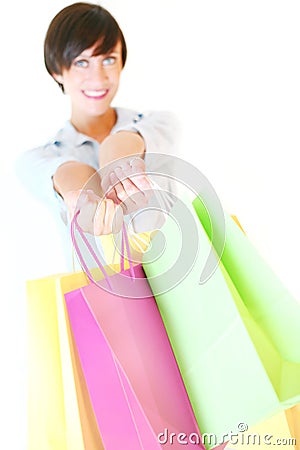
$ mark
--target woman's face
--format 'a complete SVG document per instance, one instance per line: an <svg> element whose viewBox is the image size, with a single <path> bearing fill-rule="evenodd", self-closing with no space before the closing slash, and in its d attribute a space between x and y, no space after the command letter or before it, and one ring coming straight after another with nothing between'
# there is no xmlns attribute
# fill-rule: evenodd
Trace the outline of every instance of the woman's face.
<svg viewBox="0 0 300 450"><path fill-rule="evenodd" d="M54 77L59 83L63 84L65 93L70 96L72 108L72 116L83 119L88 116L93 117L103 115L108 110L113 99L118 89L120 76L122 68L122 49L121 44L119 41L109 54L93 56L95 46L89 48L85 50L73 60L71 67L62 71L62 75L54 75Z"/></svg>

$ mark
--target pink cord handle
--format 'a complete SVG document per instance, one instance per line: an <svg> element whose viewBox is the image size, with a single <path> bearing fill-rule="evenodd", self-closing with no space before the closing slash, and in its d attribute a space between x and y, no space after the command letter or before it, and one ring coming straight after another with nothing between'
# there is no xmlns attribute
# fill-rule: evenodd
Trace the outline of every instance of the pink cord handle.
<svg viewBox="0 0 300 450"><path fill-rule="evenodd" d="M77 230L86 246L103 274L106 281L111 291L112 288L107 271L106 270L101 262L98 257L92 246L89 242L84 233L77 220L80 210L78 210L74 215L72 220L70 229L72 242L73 244L80 263L85 272L92 283L96 284L79 248L75 235L75 230ZM126 245L127 258L129 262L131 276L134 280L135 276L131 256L130 247L127 230L125 225L123 222L122 229L121 256L121 270L124 271L125 269L125 263L124 250Z"/></svg>
<svg viewBox="0 0 300 450"><path fill-rule="evenodd" d="M122 234L121 253L121 270L124 271L125 269L124 244L124 242L126 247L127 257L129 264L129 268L131 276L134 280L135 277L132 260L130 249L130 247L127 230L126 229L125 223L123 221L122 230Z"/></svg>

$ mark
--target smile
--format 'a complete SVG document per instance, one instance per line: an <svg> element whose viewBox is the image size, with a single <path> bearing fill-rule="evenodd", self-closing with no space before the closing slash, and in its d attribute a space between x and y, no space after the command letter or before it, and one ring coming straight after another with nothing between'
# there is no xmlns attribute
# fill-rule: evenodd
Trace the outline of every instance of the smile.
<svg viewBox="0 0 300 450"><path fill-rule="evenodd" d="M100 99L104 98L107 94L108 93L108 89L103 89L101 90L86 90L82 91L85 96L89 98L96 99Z"/></svg>

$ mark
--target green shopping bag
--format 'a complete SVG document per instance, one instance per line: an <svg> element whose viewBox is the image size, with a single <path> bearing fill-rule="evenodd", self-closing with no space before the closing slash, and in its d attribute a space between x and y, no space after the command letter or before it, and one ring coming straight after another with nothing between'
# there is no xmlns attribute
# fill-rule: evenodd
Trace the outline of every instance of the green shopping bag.
<svg viewBox="0 0 300 450"><path fill-rule="evenodd" d="M226 216L226 242L220 265L216 254L214 269L205 283L198 283L210 253L210 220L201 202L197 199L194 203L195 210L188 205L183 208L181 201L177 202L171 212L176 220L167 220L161 231L153 240L151 250L145 254L143 263L145 272L161 313L190 399L202 434L214 434L208 443L208 448L228 439L227 434L241 432L241 424L252 426L280 411L300 402L300 305L288 292L231 218ZM187 208L194 221L193 228L188 234L179 229L178 224L187 222ZM195 255L184 275L178 271L178 261L186 265L185 254ZM172 267L176 267L173 285L169 283L172 272ZM160 250L162 232L164 236L164 251ZM213 231L222 236L221 229Z"/></svg>
<svg viewBox="0 0 300 450"><path fill-rule="evenodd" d="M261 341L256 339L256 335L250 326L249 332L264 364L271 381L281 402L290 402L295 403L292 399L299 395L300 377L300 303L293 298L288 290L236 224L226 215L226 239L221 261L224 269L234 285L245 305L255 321L268 336L276 351L277 363L280 369L277 373L261 345ZM211 238L211 228L208 214L200 199L196 199L193 204L200 220L209 238Z"/></svg>

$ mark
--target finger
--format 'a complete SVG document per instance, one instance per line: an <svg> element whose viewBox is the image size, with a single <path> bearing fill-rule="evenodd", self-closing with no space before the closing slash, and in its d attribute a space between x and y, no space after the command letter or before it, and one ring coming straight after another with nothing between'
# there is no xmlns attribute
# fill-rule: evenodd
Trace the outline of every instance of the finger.
<svg viewBox="0 0 300 450"><path fill-rule="evenodd" d="M113 201L109 199L107 199L103 202L105 202L105 212L103 224L103 234L108 234L112 233L114 216L115 212L115 206Z"/></svg>
<svg viewBox="0 0 300 450"><path fill-rule="evenodd" d="M111 200L116 204L120 204L121 202L117 196L116 190L114 188L106 195L106 199L110 199Z"/></svg>
<svg viewBox="0 0 300 450"><path fill-rule="evenodd" d="M102 201L98 203L98 205L96 211L94 215L93 224L93 234L97 236L101 235L103 234L105 217L106 211L106 205L105 201Z"/></svg>
<svg viewBox="0 0 300 450"><path fill-rule="evenodd" d="M150 179L144 174L145 166L144 161L140 158L135 158L130 162L128 161L124 162L118 166L110 173L108 179L106 176L106 183L109 178L110 191L106 194L106 198L113 200L115 204L122 204L124 214L128 214L141 208L145 207L148 203L149 198L153 195L153 188Z"/></svg>
<svg viewBox="0 0 300 450"><path fill-rule="evenodd" d="M128 196L129 198L135 194L139 193L141 194L140 190L139 190L131 180L132 179L127 178L123 180L116 185L116 188L117 186L122 197L123 202ZM123 189L123 194L122 191L121 186Z"/></svg>
<svg viewBox="0 0 300 450"><path fill-rule="evenodd" d="M114 183L121 182L128 177L130 171L125 169L124 171L123 168L119 167L116 167L114 171L113 171L111 175L111 179L117 180Z"/></svg>
<svg viewBox="0 0 300 450"><path fill-rule="evenodd" d="M140 203L144 204L143 193L134 183L130 178L124 178L122 169L117 168L114 175L113 173L110 179L116 183L116 180L120 180L115 186L115 190L119 199L123 202L129 201L129 199L135 203Z"/></svg>
<svg viewBox="0 0 300 450"><path fill-rule="evenodd" d="M151 182L147 175L134 175L129 178L136 188L141 192L148 198L152 195L153 191L153 187Z"/></svg>
<svg viewBox="0 0 300 450"><path fill-rule="evenodd" d="M67 207L70 220L72 220L75 213L78 208L77 207L78 199L81 192L80 190L75 190L77 191L71 191L67 192L64 196L64 201Z"/></svg>
<svg viewBox="0 0 300 450"><path fill-rule="evenodd" d="M78 200L78 205L77 205L79 212L78 218L78 222L82 229L86 232L94 234L94 217L97 210L98 204L100 198L91 191L83 191Z"/></svg>
<svg viewBox="0 0 300 450"><path fill-rule="evenodd" d="M151 191L153 188L151 181L145 173L145 162L141 158L137 157L130 161L130 165L127 165L125 170L125 166L120 168L115 168L115 172L120 181L123 182L123 178L130 179L135 186L138 190L143 191L144 195L148 198L152 195Z"/></svg>
<svg viewBox="0 0 300 450"><path fill-rule="evenodd" d="M124 189L127 193L129 197L130 196L138 191L147 191L151 190L152 185L148 177L144 173L144 165L143 160L141 165L140 161L131 167L128 162L119 167L116 167L114 171L110 173L109 177L110 183L110 188L114 187L120 181L123 185ZM125 201L125 193L124 196L119 188L118 191L122 197L122 201ZM124 181L130 179L131 183L126 182ZM109 198L113 198L110 192L109 194ZM147 192L143 193L147 196Z"/></svg>
<svg viewBox="0 0 300 450"><path fill-rule="evenodd" d="M110 185L112 184L110 178L110 173L106 173L108 174L104 175L101 181L101 185L104 195L108 195L107 194L111 189L112 186Z"/></svg>
<svg viewBox="0 0 300 450"><path fill-rule="evenodd" d="M113 228L113 233L117 233L121 230L123 223L124 218L123 215L123 210L121 206L122 205L114 205L114 214L113 225L112 230Z"/></svg>
<svg viewBox="0 0 300 450"><path fill-rule="evenodd" d="M110 175L110 180L112 188L108 195L107 194L107 198L109 198L115 202L113 203L120 204L122 200L119 199L118 196L116 188L116 185L120 183L119 179L118 178L114 172L113 171ZM122 187L122 186L123 185L119 186Z"/></svg>
<svg viewBox="0 0 300 450"><path fill-rule="evenodd" d="M118 198L120 202L125 202L125 201L130 195L136 191L136 188L133 187L135 186L129 186L123 176L121 176L122 171L121 170L121 169L116 171L116 174L114 171L111 175L111 180L114 185L114 189ZM126 190L126 187L129 191L129 194ZM131 187L135 190L133 191L132 192Z"/></svg>
<svg viewBox="0 0 300 450"><path fill-rule="evenodd" d="M137 188L130 178L127 179L122 181L122 184L124 188L125 192L130 200L136 205L136 209L146 206L148 204L148 200L147 197L144 192Z"/></svg>
<svg viewBox="0 0 300 450"><path fill-rule="evenodd" d="M122 226L123 218L123 212L121 207L117 205L115 205L113 201L109 200L105 200L105 212L103 226L102 234L106 234L117 233L119 232Z"/></svg>
<svg viewBox="0 0 300 450"><path fill-rule="evenodd" d="M129 214L134 211L135 211L139 208L136 202L134 200L133 202L134 195L128 195L128 194L125 190L123 185L120 181L115 187L116 192L118 197L120 200L120 204L123 209L123 211L125 215ZM134 191L137 192L139 191Z"/></svg>
<svg viewBox="0 0 300 450"><path fill-rule="evenodd" d="M138 157L134 157L130 162L131 169L132 173L144 173L146 169L145 161L142 158Z"/></svg>

